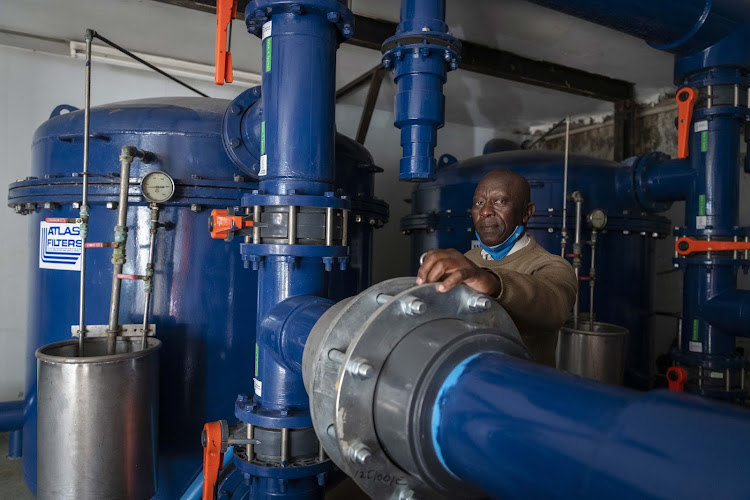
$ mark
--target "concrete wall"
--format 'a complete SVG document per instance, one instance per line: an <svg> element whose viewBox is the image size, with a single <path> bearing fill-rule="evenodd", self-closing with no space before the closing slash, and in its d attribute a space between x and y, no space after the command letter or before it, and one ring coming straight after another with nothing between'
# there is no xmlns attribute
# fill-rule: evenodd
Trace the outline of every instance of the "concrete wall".
<svg viewBox="0 0 750 500"><path fill-rule="evenodd" d="M639 155L654 151L661 151L675 158L677 153L677 132L675 127L676 107L672 105L675 97L671 96L654 105L641 107L635 126L634 145L634 154ZM660 311L680 312L682 305L682 272L669 272L673 269L672 260L674 253L674 239L669 237L657 242L656 259L656 267L658 274L655 279L654 309ZM609 120L596 126L586 125L572 127L569 146L571 153L588 155L593 157L612 160L614 155L613 123ZM653 322L653 338L655 355L668 351L676 333L676 320L658 315ZM739 177L741 196L740 225L750 226L750 175L743 173L740 168ZM684 202L677 202L663 215L669 218L675 227L684 225ZM545 149L564 151L565 139L559 134L551 134L550 139L541 143L540 148ZM740 287L750 289L750 276L740 273ZM743 160L746 146L742 142Z"/></svg>

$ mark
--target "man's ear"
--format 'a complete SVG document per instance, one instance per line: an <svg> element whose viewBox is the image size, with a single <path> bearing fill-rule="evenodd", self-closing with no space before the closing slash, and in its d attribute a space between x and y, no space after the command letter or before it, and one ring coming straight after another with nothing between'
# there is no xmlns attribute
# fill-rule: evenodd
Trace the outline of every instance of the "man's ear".
<svg viewBox="0 0 750 500"><path fill-rule="evenodd" d="M535 210L535 204L533 203L529 203L526 208L526 209L522 222L525 225L531 217L533 214Z"/></svg>

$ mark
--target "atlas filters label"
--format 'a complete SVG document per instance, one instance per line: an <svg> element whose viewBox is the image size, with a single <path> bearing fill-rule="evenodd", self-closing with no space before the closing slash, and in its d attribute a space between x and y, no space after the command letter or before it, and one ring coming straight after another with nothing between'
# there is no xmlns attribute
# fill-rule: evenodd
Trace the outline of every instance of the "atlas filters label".
<svg viewBox="0 0 750 500"><path fill-rule="evenodd" d="M82 246L82 240L80 234L80 226L76 223L53 223L41 221L40 231L39 268L49 269L79 271Z"/></svg>

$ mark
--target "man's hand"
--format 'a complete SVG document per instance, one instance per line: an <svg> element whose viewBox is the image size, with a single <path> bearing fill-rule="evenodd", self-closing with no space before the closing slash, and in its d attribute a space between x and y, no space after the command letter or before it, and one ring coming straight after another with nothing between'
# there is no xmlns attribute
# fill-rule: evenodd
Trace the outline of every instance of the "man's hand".
<svg viewBox="0 0 750 500"><path fill-rule="evenodd" d="M416 281L418 285L442 281L438 287L438 291L445 292L453 288L458 284L463 283L482 293L497 297L501 291L501 283L499 278L494 274L477 266L462 254L453 248L446 250L433 250L427 253L418 272Z"/></svg>

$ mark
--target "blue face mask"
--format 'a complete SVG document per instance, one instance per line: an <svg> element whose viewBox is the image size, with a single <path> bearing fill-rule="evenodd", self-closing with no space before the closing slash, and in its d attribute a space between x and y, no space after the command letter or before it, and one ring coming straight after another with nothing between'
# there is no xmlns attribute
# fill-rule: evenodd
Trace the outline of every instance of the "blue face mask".
<svg viewBox="0 0 750 500"><path fill-rule="evenodd" d="M517 241L521 238L525 231L525 226L519 224L515 230L505 241L498 245L490 247L482 242L477 232L475 230L475 234L481 246L492 258L494 260L498 261L505 257L511 250Z"/></svg>

